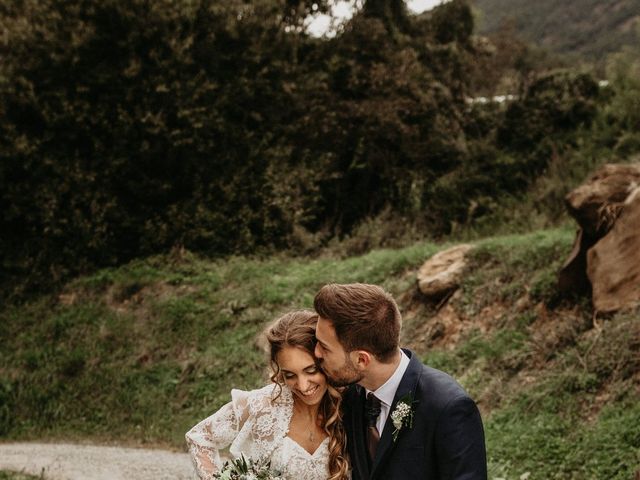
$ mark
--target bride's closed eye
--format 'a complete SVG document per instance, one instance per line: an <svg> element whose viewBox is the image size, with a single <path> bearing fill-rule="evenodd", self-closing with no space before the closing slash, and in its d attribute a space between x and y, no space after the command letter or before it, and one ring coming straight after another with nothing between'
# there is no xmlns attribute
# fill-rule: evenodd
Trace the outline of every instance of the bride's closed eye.
<svg viewBox="0 0 640 480"><path fill-rule="evenodd" d="M308 367L304 369L304 373L308 374L309 375L313 375L320 372L317 366L313 365ZM283 378L286 379L291 379L295 377L296 375L295 373L287 371L283 371Z"/></svg>

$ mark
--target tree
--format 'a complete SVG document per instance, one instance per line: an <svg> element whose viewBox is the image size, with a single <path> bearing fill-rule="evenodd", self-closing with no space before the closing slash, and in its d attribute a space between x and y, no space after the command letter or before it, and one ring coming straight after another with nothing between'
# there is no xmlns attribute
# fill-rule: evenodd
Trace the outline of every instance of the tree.
<svg viewBox="0 0 640 480"><path fill-rule="evenodd" d="M283 245L290 226L272 202L267 180L268 158L277 142L279 126L288 124L295 105L288 85L296 75L290 63L291 37L283 18L284 3L279 1L229 2L164 0L160 2L105 0L9 2L1 12L11 46L0 71L0 132L3 139L0 152L3 209L1 249L5 275L28 275L32 285L40 285L95 266L111 265L167 249L176 244L217 255L254 249L262 245Z"/></svg>

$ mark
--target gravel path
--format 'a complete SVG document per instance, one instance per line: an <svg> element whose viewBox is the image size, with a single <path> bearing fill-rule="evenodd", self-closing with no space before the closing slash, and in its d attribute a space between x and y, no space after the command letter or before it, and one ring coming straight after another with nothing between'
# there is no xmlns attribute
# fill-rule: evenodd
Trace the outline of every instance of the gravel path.
<svg viewBox="0 0 640 480"><path fill-rule="evenodd" d="M155 449L127 448L106 446L34 443L16 443L4 444L0 443L0 470L8 470L37 475L44 473L45 480L183 480L194 478L192 465L188 454Z"/></svg>

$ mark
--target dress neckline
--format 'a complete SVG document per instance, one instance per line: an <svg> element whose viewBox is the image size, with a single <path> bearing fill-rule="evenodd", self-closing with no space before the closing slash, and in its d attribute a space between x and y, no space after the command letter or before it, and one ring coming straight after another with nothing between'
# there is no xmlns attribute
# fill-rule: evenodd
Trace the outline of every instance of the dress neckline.
<svg viewBox="0 0 640 480"><path fill-rule="evenodd" d="M300 450L304 452L306 454L311 457L315 457L317 453L321 450L325 443L328 443L329 438L328 436L321 442L313 453L311 453L307 450L301 445L293 439L287 435L286 434L285 439L287 439Z"/></svg>

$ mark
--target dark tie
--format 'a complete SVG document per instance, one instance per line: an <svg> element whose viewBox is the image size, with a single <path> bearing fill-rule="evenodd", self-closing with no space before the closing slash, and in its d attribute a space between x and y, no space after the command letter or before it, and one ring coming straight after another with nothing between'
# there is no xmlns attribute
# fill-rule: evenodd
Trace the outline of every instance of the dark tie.
<svg viewBox="0 0 640 480"><path fill-rule="evenodd" d="M376 427L376 423L381 410L381 402L372 392L368 393L365 405L365 416L367 428L367 445L371 462L375 458L375 454L380 437L379 433Z"/></svg>

